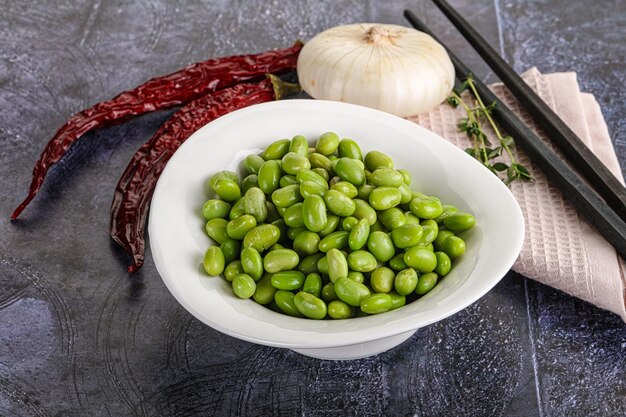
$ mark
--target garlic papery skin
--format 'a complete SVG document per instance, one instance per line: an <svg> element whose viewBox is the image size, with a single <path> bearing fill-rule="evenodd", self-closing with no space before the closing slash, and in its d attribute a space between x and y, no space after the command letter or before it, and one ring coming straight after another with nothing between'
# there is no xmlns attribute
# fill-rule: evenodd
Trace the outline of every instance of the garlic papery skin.
<svg viewBox="0 0 626 417"><path fill-rule="evenodd" d="M427 34L413 29L397 25L369 23L360 23L334 27L322 32L306 43L300 53L297 64L297 71L300 84L307 94L314 98L351 103L379 109L403 117L428 111L434 108L448 97L454 85L455 74L453 65L444 47Z"/></svg>

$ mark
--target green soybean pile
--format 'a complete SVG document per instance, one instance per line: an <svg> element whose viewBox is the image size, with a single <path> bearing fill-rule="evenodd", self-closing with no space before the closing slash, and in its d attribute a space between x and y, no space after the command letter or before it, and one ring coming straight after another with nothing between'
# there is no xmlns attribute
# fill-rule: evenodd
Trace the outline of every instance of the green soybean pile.
<svg viewBox="0 0 626 417"><path fill-rule="evenodd" d="M313 149L303 135L274 141L261 154L249 154L242 163L243 178L233 171L221 171L210 177L209 184L216 197L204 202L202 209L208 236L216 243L206 250L203 266L209 276L222 276L231 283L234 294L243 299L249 298L280 313L311 319L344 319L382 313L402 307L429 292L447 275L467 248L462 233L475 226L475 217L443 202L435 196L424 194L411 188L411 176L406 169L396 169L391 158L376 149L363 155L360 146L353 139L341 138L333 131L318 136Z"/></svg>

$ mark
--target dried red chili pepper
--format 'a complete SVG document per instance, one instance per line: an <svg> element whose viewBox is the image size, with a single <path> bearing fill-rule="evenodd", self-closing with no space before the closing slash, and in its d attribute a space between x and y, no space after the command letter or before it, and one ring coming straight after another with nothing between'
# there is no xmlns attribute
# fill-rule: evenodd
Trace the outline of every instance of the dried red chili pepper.
<svg viewBox="0 0 626 417"><path fill-rule="evenodd" d="M133 262L128 268L128 272L135 272L143 265L145 245L144 234L145 223L150 201L157 181L167 162L181 144L193 133L207 123L225 114L250 105L280 99L286 95L299 90L299 86L283 82L271 75L268 80L257 83L240 84L207 95L191 102L174 114L155 134L152 138L139 149L119 181L114 194L111 210L110 235L132 258Z"/></svg>
<svg viewBox="0 0 626 417"><path fill-rule="evenodd" d="M16 219L35 196L41 187L49 168L61 159L73 143L86 133L95 129L116 124L138 115L183 104L214 91L246 81L257 79L268 73L280 73L295 68L298 55L302 46L302 42L297 42L292 47L278 50L273 50L251 55L241 55L212 59L190 65L172 74L152 79L132 90L122 93L110 100L99 103L72 116L56 133L46 146L35 165L27 197L14 211L10 218Z"/></svg>

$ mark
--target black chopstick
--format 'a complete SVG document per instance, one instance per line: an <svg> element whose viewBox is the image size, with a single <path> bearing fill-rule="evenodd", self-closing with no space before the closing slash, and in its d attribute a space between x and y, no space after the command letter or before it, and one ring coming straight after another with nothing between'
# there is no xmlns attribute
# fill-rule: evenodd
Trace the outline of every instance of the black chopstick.
<svg viewBox="0 0 626 417"><path fill-rule="evenodd" d="M554 143L589 182L598 193L622 220L626 221L626 189L610 171L567 125L563 121L522 79L508 64L470 24L444 0L431 0L440 9L491 68L517 99L529 112L538 125L547 133Z"/></svg>
<svg viewBox="0 0 626 417"><path fill-rule="evenodd" d="M513 135L518 146L524 150L531 159L533 163L541 169L549 181L559 189L565 199L571 202L574 206L598 231L616 250L621 257L626 259L626 224L598 195L592 188L588 185L556 154L520 120L516 117L512 111L493 94L489 88L479 80L474 78L475 86L480 96L487 102L496 104L493 115L496 120L509 134ZM455 69L457 78L462 79L467 78L472 72L446 47ZM414 28L428 34L441 43L431 31L409 10L405 10L404 15Z"/></svg>

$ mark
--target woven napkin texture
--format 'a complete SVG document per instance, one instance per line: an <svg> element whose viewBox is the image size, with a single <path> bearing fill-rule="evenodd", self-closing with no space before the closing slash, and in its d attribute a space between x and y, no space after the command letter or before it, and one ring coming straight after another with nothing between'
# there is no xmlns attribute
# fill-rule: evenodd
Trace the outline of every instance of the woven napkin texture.
<svg viewBox="0 0 626 417"><path fill-rule="evenodd" d="M624 261L618 256L613 248L575 209L547 179L540 169L534 165L523 151L516 149L514 153L516 159L528 168L535 181L531 182L515 181L510 188L522 210L526 226L525 241L520 255L513 267L515 271L529 278L558 289L619 315L626 321L626 281L624 271ZM534 67L521 76L585 143L612 172L623 182L621 172L601 110L592 94L581 93L575 73L542 74ZM409 119L438 134L463 149L472 146L465 133L459 131L457 124L466 114L460 105L455 109L445 103L430 112L411 117ZM497 96L549 145L554 149L548 137L537 126L529 115L518 103L513 95L502 84L495 84L490 87ZM463 98L468 104L473 105L469 95L465 94ZM495 137L490 129L484 128L489 137Z"/></svg>

